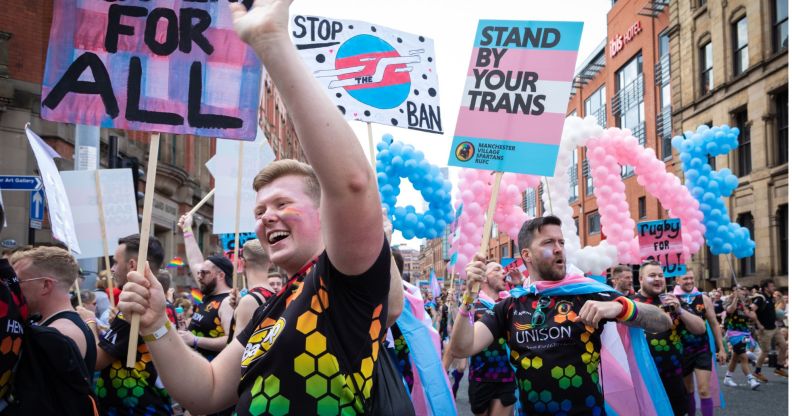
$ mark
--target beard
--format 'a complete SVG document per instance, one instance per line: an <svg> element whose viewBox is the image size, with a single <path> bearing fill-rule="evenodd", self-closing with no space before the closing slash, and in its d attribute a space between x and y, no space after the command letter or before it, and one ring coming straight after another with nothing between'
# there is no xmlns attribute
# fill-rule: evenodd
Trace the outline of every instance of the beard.
<svg viewBox="0 0 792 416"><path fill-rule="evenodd" d="M212 295L215 290L217 285L216 280L212 279L209 283L203 284L202 282L200 289L203 295L207 296Z"/></svg>
<svg viewBox="0 0 792 416"><path fill-rule="evenodd" d="M549 281L559 281L565 278L566 273L566 269L562 272L557 271L554 267L556 258L552 260L545 260L541 261L536 265L539 276L542 280Z"/></svg>

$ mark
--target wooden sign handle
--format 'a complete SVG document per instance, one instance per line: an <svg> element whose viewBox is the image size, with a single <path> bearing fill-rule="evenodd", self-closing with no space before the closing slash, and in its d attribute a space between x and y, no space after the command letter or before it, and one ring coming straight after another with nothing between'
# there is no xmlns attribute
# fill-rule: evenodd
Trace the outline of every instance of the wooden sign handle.
<svg viewBox="0 0 792 416"><path fill-rule="evenodd" d="M494 182L492 186L490 199L485 221L482 239L480 245L479 254L482 256L486 256L488 249L489 241L489 237L491 233L494 213L496 206L500 185L503 174L500 170L494 173ZM479 283L474 283L472 290L472 294L475 296L479 291Z"/></svg>
<svg viewBox="0 0 792 416"><path fill-rule="evenodd" d="M154 190L156 175L159 145L160 136L159 133L152 133L151 135L147 167L143 215L140 233L140 240L138 257L137 262L137 273L144 274L147 256L152 213ZM137 346L139 334L140 314L132 314L130 324L131 326L128 345L126 365L129 368L133 368L136 361ZM152 269L152 273L159 272Z"/></svg>
<svg viewBox="0 0 792 416"><path fill-rule="evenodd" d="M216 189L214 188L202 199L189 211L188 211L186 215L192 216L193 215L214 195Z"/></svg>
<svg viewBox="0 0 792 416"><path fill-rule="evenodd" d="M239 150L237 170L236 198L235 219L234 255L233 260L232 289L235 290L238 288L237 276L238 272L239 236L241 202L241 188L243 172L243 157L244 142L239 140Z"/></svg>
<svg viewBox="0 0 792 416"><path fill-rule="evenodd" d="M107 276L107 285L109 298L111 307L115 307L115 295L113 290L114 284L112 277L111 266L109 258L109 251L106 226L105 214L103 206L103 199L100 180L100 171L98 168L95 172L95 183L97 198L98 213L101 230L103 249L103 255L105 267L105 271Z"/></svg>

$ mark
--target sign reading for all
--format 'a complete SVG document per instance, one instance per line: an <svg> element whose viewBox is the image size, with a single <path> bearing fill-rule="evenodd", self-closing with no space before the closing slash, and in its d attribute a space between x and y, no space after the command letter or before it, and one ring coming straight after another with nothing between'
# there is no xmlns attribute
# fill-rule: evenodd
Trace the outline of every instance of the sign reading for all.
<svg viewBox="0 0 792 416"><path fill-rule="evenodd" d="M52 121L96 125L107 128L173 133L254 140L256 131L261 65L252 51L238 37L233 30L228 2L233 0L205 2L176 2L165 0L132 0L121 3L105 1L56 0L42 89L42 117Z"/></svg>
<svg viewBox="0 0 792 416"><path fill-rule="evenodd" d="M663 267L665 277L679 276L686 273L686 266L683 260L683 243L680 219L665 219L638 223L637 227L640 250L641 261L648 260L654 260L659 262Z"/></svg>
<svg viewBox="0 0 792 416"><path fill-rule="evenodd" d="M292 19L291 35L305 62L346 118L350 119L442 134L443 130L440 115L438 81L434 62L435 56L433 41L428 38L361 21L339 20L313 16L296 15Z"/></svg>
<svg viewBox="0 0 792 416"><path fill-rule="evenodd" d="M449 165L489 170L553 176L583 24L578 22L511 21L481 20L478 25L475 41L449 159Z"/></svg>

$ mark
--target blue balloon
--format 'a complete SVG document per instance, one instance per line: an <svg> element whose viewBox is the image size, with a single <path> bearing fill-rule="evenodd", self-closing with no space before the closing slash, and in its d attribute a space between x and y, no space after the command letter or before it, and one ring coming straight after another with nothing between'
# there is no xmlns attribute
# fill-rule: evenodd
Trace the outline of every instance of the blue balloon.
<svg viewBox="0 0 792 416"><path fill-rule="evenodd" d="M738 187L738 178L727 168L716 171L708 162L709 158L728 153L738 146L739 129L725 125L714 127L702 125L697 128L695 133L685 132L683 136L675 136L670 143L679 151L686 186L699 203L706 228L705 238L712 254L726 254L731 253L740 258L752 255L755 248L755 242L751 240L748 230L731 221L728 215L728 211L722 197L727 197Z"/></svg>

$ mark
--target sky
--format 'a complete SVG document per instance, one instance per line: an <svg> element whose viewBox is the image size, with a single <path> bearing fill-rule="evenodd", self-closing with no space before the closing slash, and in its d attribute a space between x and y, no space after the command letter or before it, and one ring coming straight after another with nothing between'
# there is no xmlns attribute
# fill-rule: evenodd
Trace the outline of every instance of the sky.
<svg viewBox="0 0 792 416"><path fill-rule="evenodd" d="M585 22L576 67L590 55L606 36L607 13L611 6L611 0L566 0L546 1L530 0L512 1L504 0L474 1L470 0L444 1L431 0L367 1L337 0L296 0L291 7L291 14L304 14L346 20L360 20L431 38L434 42L444 134L440 135L376 124L372 124L374 143L381 141L382 134L391 133L396 140L412 145L423 152L430 163L440 167L446 166L457 116L457 110L460 106L476 27L479 19L577 21ZM403 178L398 205L413 205L421 212L423 203L419 193ZM360 140L365 152L369 152L367 127L364 122L349 121ZM393 243L417 249L421 243L419 239L403 240L401 233L395 232ZM450 168L450 176L455 189L457 168Z"/></svg>

